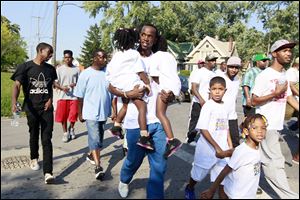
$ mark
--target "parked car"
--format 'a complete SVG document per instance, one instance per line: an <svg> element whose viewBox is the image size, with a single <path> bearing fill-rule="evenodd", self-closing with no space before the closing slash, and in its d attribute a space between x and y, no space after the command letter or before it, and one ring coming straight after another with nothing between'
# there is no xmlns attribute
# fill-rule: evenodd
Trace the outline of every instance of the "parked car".
<svg viewBox="0 0 300 200"><path fill-rule="evenodd" d="M179 96L176 97L176 100L180 102L190 102L191 100L191 96L189 90L189 84L188 77L186 76L179 75L179 76L181 83L181 90Z"/></svg>

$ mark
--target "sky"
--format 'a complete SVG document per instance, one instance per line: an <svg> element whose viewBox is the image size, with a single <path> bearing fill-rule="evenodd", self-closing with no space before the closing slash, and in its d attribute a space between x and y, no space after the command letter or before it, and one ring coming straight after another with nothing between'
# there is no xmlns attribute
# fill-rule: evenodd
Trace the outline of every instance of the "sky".
<svg viewBox="0 0 300 200"><path fill-rule="evenodd" d="M11 22L19 25L21 30L21 36L26 41L28 46L27 50L29 59L35 58L36 53L35 49L38 43L38 26L39 28L40 42L45 42L52 45L54 9L54 1L1 1L1 14L8 18ZM101 18L101 15L96 16L96 18L90 17L83 9L73 5L63 5L63 0L58 2L59 7L58 11L59 11L57 19L57 47L56 60L62 60L64 50L69 49L73 51L73 57L76 58L80 55L82 47L87 35L87 30L89 30L90 26L100 22ZM64 4L72 3L81 6L83 2L79 1L64 1ZM40 16L40 19L36 18Z"/></svg>
<svg viewBox="0 0 300 200"><path fill-rule="evenodd" d="M1 14L8 18L11 22L20 26L20 34L26 42L28 47L27 50L29 59L33 59L36 53L35 49L39 41L48 43L52 45L52 44L54 9L54 1L1 1ZM99 14L94 18L89 16L83 9L73 5L62 5L71 3L80 6L82 5L82 1L58 1L59 9L57 28L57 47L56 60L62 60L64 50L68 49L73 51L73 57L78 58L81 52L81 48L86 38L90 26L100 22L103 15ZM256 16L252 16L251 20L249 20L248 27L255 27L262 32L262 24L256 21ZM39 37L37 36L39 31Z"/></svg>

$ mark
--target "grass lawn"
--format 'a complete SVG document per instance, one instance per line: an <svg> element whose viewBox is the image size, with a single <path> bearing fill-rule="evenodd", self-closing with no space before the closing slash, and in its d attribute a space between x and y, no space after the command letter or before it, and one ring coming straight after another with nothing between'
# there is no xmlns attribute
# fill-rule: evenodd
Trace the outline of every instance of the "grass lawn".
<svg viewBox="0 0 300 200"><path fill-rule="evenodd" d="M5 116L8 117L12 115L11 112L11 103L12 87L14 82L10 79L10 78L12 74L13 73L1 72L1 117ZM22 105L24 97L24 96L22 91L21 90L18 100Z"/></svg>

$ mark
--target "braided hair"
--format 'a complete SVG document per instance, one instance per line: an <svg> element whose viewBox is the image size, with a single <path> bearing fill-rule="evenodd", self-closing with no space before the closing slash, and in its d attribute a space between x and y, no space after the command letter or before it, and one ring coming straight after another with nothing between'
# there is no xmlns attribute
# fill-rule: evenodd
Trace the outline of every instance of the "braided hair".
<svg viewBox="0 0 300 200"><path fill-rule="evenodd" d="M258 114L259 113L252 115L250 115L244 118L243 123L242 121L240 128L241 126L242 132L242 136L245 140L246 136L244 132L244 128L245 129L249 130L251 125L255 122L256 119L261 119L263 120L266 127L268 126L268 124L267 120L264 115Z"/></svg>
<svg viewBox="0 0 300 200"><path fill-rule="evenodd" d="M116 48L122 51L127 50L131 48L134 48L136 43L138 42L138 33L135 29L125 28L119 28L115 33L113 38L114 44Z"/></svg>

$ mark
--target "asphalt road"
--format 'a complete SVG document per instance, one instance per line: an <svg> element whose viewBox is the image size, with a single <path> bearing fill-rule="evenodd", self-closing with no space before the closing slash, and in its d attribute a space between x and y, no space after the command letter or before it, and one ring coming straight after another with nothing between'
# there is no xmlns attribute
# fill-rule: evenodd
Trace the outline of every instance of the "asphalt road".
<svg viewBox="0 0 300 200"><path fill-rule="evenodd" d="M22 198L30 199L45 198L75 198L120 199L117 189L119 178L119 173L123 162L122 141L115 138L106 131L104 139L104 147L101 153L101 161L106 174L103 181L94 180L94 167L86 159L86 153L88 152L87 141L87 134L85 124L77 123L75 126L77 134L77 138L69 143L62 143L62 132L60 124L55 123L53 135L54 163L54 175L57 181L52 185L45 185L42 170L32 172L25 160L22 165L20 159L28 159L29 152L28 143L29 139L28 134L28 129L25 118L20 119L20 127L10 127L10 119L5 118L1 118L1 199ZM168 159L168 167L165 178L165 199L183 199L185 186L188 182L192 165L195 148L184 143L181 149ZM291 162L291 152L294 152L299 144L299 132L291 132L285 129L282 134L283 140L281 143L283 153L286 159L286 163L285 168L291 188L299 194L299 165L296 165ZM190 104L185 102L180 104L176 103L169 106L167 113L171 122L175 136L184 142L188 124L188 119ZM129 199L142 199L146 198L145 190L149 173L149 166L146 158L130 184ZM257 198L264 199L277 198L276 194L272 191L264 179L262 173L260 185L264 192L262 195L258 195ZM203 182L196 185L196 190L197 198L199 198L199 192L204 190L210 185L208 177ZM237 107L240 122L242 116L241 107ZM112 125L109 120L106 129ZM42 158L42 146L39 151ZM240 98L236 104L240 106Z"/></svg>

